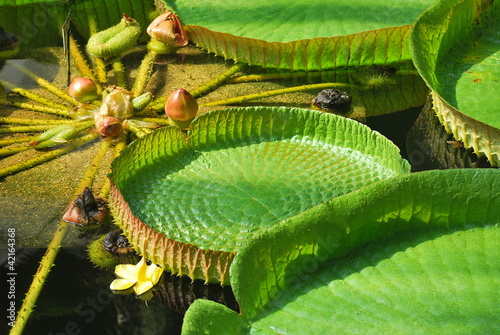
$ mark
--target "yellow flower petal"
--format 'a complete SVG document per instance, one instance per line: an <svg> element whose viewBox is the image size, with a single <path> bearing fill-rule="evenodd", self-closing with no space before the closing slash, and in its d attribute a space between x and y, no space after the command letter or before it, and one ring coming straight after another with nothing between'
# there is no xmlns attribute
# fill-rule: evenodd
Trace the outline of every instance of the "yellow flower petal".
<svg viewBox="0 0 500 335"><path fill-rule="evenodd" d="M152 283L154 285L158 282L163 272L162 268L154 264L151 264L148 268L146 272L146 275Z"/></svg>
<svg viewBox="0 0 500 335"><path fill-rule="evenodd" d="M134 291L137 295L141 295L149 290L153 287L153 283L152 285L151 281L143 281L141 282L137 282L134 286Z"/></svg>
<svg viewBox="0 0 500 335"><path fill-rule="evenodd" d="M115 274L119 277L124 279L128 279L137 281L138 275L138 270L137 265L127 264L120 264L115 266Z"/></svg>
<svg viewBox="0 0 500 335"><path fill-rule="evenodd" d="M114 291L126 290L132 287L136 282L135 280L119 279L115 279L110 285L110 289Z"/></svg>

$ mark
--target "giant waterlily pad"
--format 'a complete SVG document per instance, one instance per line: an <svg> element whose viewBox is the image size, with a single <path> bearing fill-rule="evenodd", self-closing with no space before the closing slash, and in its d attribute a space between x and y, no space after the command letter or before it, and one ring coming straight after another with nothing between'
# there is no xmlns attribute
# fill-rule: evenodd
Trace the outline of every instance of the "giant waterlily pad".
<svg viewBox="0 0 500 335"><path fill-rule="evenodd" d="M500 100L497 93L500 89L500 32L498 28L500 20L500 5L497 1L483 0L441 0L420 15L411 34L410 43L415 65L426 83L434 91L435 110L449 132L453 133L456 139L462 141L467 148L473 148L477 154L486 156L494 166L500 166L500 107Z"/></svg>
<svg viewBox="0 0 500 335"><path fill-rule="evenodd" d="M215 111L204 114L193 122L187 135L175 128L163 128L133 143L113 163L110 177L112 182L111 202L116 220L136 248L149 259L172 272L211 282L229 283L229 266L234 256L243 245L254 236L286 219L307 211L319 204L377 181L408 172L408 163L401 158L397 147L380 134L355 121L330 114L301 109L257 107Z"/></svg>
<svg viewBox="0 0 500 335"><path fill-rule="evenodd" d="M364 334L369 333L418 334L494 334L499 332L500 255L497 243L500 236L500 171L493 169L457 169L429 171L400 176L375 183L320 205L310 212L297 215L281 225L270 228L244 246L236 256L231 269L232 286L240 306L240 315L215 302L198 300L189 308L184 319L183 334Z"/></svg>

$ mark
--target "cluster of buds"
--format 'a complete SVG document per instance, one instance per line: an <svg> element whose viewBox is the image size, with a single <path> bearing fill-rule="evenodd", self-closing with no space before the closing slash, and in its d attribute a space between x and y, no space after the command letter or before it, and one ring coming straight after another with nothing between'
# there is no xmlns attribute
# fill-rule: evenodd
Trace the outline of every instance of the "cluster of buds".
<svg viewBox="0 0 500 335"><path fill-rule="evenodd" d="M169 94L165 104L165 113L175 125L181 129L186 129L190 125L191 121L195 118L198 111L198 104L196 100L189 92L182 88L179 88Z"/></svg>
<svg viewBox="0 0 500 335"><path fill-rule="evenodd" d="M106 90L107 95L105 96L98 112L94 115L96 128L101 135L105 137L115 137L119 135L123 132L123 128L122 121L132 117L134 114L134 108L132 102L133 98L133 94L127 90L116 86L109 86Z"/></svg>
<svg viewBox="0 0 500 335"><path fill-rule="evenodd" d="M173 12L168 12L162 14L152 21L147 29L147 33L151 36L151 40L148 45L148 49L159 54L168 54L173 52L178 48L186 46L189 43L187 34L179 18Z"/></svg>

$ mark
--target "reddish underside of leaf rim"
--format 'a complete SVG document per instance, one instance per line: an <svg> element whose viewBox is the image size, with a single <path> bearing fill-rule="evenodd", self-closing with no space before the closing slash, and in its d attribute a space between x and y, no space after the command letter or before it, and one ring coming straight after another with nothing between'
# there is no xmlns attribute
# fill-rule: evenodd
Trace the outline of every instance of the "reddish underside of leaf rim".
<svg viewBox="0 0 500 335"><path fill-rule="evenodd" d="M193 279L198 279L203 280L207 283L220 283L223 285L229 285L229 268L236 253L213 250L206 250L200 249L194 245L180 242L172 239L162 233L158 232L143 222L133 214L130 208L115 184L110 179L110 187L109 204L116 224L123 230L124 234L137 252L142 255L147 259L160 266L165 270L181 276L187 276Z"/></svg>

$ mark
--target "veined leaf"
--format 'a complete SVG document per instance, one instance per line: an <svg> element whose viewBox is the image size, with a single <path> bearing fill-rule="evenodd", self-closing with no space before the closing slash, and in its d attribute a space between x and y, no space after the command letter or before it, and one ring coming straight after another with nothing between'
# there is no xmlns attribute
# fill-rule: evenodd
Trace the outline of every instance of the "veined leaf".
<svg viewBox="0 0 500 335"><path fill-rule="evenodd" d="M209 282L229 283L229 264L242 245L262 231L288 218L292 217L332 198L355 190L373 182L408 172L408 163L400 158L398 148L384 137L355 121L330 114L301 109L259 107L223 110L203 114L193 122L186 141L184 133L175 128L163 128L131 144L113 163L111 176L112 186L111 203L115 218L131 241L145 257L174 273Z"/></svg>
<svg viewBox="0 0 500 335"><path fill-rule="evenodd" d="M197 300L187 312L183 328L183 334L219 333L225 334L226 325L233 327L233 334L264 333L298 334L390 332L394 334L417 333L441 334L465 332L498 333L498 310L500 285L498 239L500 235L500 184L500 171L493 169L486 170L459 169L422 172L381 181L327 202L271 228L246 244L236 256L230 271L234 291L241 308L241 315L228 312L226 307ZM201 324L212 312L222 316L219 323Z"/></svg>
<svg viewBox="0 0 500 335"><path fill-rule="evenodd" d="M362 32L357 34L324 38L307 39L288 42L268 42L264 40L236 36L231 34L215 32L200 26L189 25L185 27L189 37L195 44L205 50L235 61L265 67L292 70L323 70L350 66L357 67L375 65L387 65L411 61L408 45L408 38L411 29L411 25Z"/></svg>

